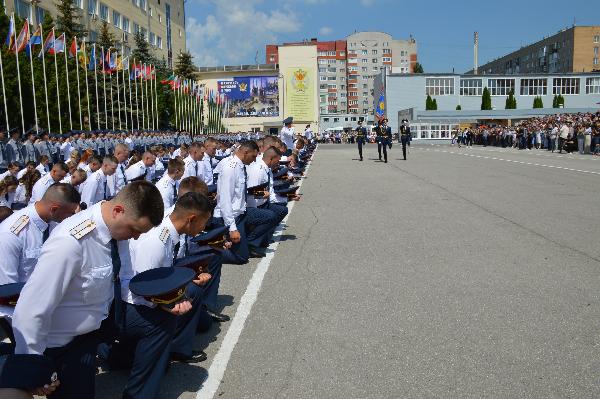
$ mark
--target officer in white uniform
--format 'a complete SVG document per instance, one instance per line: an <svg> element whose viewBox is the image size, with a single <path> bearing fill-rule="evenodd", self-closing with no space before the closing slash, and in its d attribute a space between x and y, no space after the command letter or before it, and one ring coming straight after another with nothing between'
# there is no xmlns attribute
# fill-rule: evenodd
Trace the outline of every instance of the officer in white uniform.
<svg viewBox="0 0 600 399"><path fill-rule="evenodd" d="M14 213L0 224L0 276L0 285L27 281L37 263L43 243L48 239L50 233L49 222L59 223L74 214L79 206L80 195L71 185L62 183L55 185L48 189L41 200ZM0 316L12 316L12 308L0 307Z"/></svg>
<svg viewBox="0 0 600 399"><path fill-rule="evenodd" d="M129 185L113 200L97 204L67 219L58 225L42 248L38 263L22 291L14 311L13 326L16 342L15 354L43 354L53 358L60 372L60 385L55 392L56 397L72 399L94 398L96 365L95 360L101 325L107 318L115 290L120 288L119 280L113 281L113 266L116 273L120 266L116 240L126 240L137 237L162 222L163 207L159 192L151 183L137 182ZM116 317L120 310L115 306Z"/></svg>
<svg viewBox="0 0 600 399"><path fill-rule="evenodd" d="M184 159L185 167L185 172L183 178L191 176L197 177L203 180L204 173L202 160L204 156L204 148L202 144L198 142L195 142L190 145L189 150L189 155Z"/></svg>
<svg viewBox="0 0 600 399"><path fill-rule="evenodd" d="M110 198L110 193L115 191L110 189L108 183L108 177L115 174L117 167L117 161L115 157L109 155L104 158L101 168L92 174L86 181L82 189L81 200L84 203L89 207L97 203Z"/></svg>
<svg viewBox="0 0 600 399"><path fill-rule="evenodd" d="M168 164L167 171L160 180L156 184L161 194L165 208L167 209L173 206L177 200L179 182L184 174L184 163L179 159L171 159Z"/></svg>
<svg viewBox="0 0 600 399"><path fill-rule="evenodd" d="M143 159L126 169L125 174L126 180L129 182L137 180L144 180L151 181L152 175L152 168L154 167L155 159L156 159L155 155L149 152L145 152L141 158Z"/></svg>
<svg viewBox="0 0 600 399"><path fill-rule="evenodd" d="M122 190L127 183L127 179L125 173L127 166L127 160L129 157L129 147L124 144L120 143L115 146L114 155L117 160L118 164L116 173L108 180L114 180L114 184L112 186L115 188L115 192L110 195L114 196L121 190Z"/></svg>
<svg viewBox="0 0 600 399"><path fill-rule="evenodd" d="M68 173L68 168L66 164L62 162L54 164L52 169L47 175L43 177L34 184L32 191L32 195L29 203L33 203L42 199L43 195L50 186L56 183L58 183L65 178Z"/></svg>
<svg viewBox="0 0 600 399"><path fill-rule="evenodd" d="M292 125L293 123L293 117L287 117L283 122L284 126L281 130L280 134L280 138L285 145L287 146L288 150L284 155L289 156L292 152L293 147L294 149L295 130Z"/></svg>

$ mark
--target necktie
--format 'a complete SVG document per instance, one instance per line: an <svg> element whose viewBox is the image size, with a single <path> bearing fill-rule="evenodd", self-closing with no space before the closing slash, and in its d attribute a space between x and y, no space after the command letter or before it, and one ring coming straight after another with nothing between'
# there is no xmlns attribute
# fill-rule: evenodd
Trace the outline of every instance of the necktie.
<svg viewBox="0 0 600 399"><path fill-rule="evenodd" d="M177 190L176 183L173 183L173 201L176 202L177 202L178 198L177 194Z"/></svg>
<svg viewBox="0 0 600 399"><path fill-rule="evenodd" d="M103 189L104 191L103 198L105 200L107 200L107 180L104 180L103 187L104 185Z"/></svg>
<svg viewBox="0 0 600 399"><path fill-rule="evenodd" d="M181 243L179 240L175 246L173 252L173 262L176 259L180 248Z"/></svg>
<svg viewBox="0 0 600 399"><path fill-rule="evenodd" d="M246 200L247 198L247 182L248 178L246 169L245 165L241 165L243 166L244 176L245 178L243 191L245 195Z"/></svg>
<svg viewBox="0 0 600 399"><path fill-rule="evenodd" d="M123 165L124 164L120 164L120 168L122 173L125 184L126 186L127 182L127 179L125 173L125 169Z"/></svg>
<svg viewBox="0 0 600 399"><path fill-rule="evenodd" d="M114 294L114 303L115 321L119 326L119 321L121 320L123 312L123 308L121 298L121 284L119 276L120 271L121 267L121 262L119 254L117 241L115 239L111 239L110 243L111 245L111 256L113 267Z"/></svg>
<svg viewBox="0 0 600 399"><path fill-rule="evenodd" d="M50 232L49 230L49 226L46 226L48 227L44 230L42 240L43 238L43 242L44 244L49 237Z"/></svg>
<svg viewBox="0 0 600 399"><path fill-rule="evenodd" d="M197 178L198 174L198 164L196 161L194 164L195 171L195 175Z"/></svg>

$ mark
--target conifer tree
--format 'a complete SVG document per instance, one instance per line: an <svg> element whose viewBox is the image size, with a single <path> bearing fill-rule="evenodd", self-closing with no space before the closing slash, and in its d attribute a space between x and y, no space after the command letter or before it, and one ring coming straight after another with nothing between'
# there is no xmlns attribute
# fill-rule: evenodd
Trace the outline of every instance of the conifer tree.
<svg viewBox="0 0 600 399"><path fill-rule="evenodd" d="M69 40L75 36L82 38L88 35L84 25L78 22L83 20L82 10L75 4L74 0L58 0L55 5L57 9L56 27L57 31L64 32L68 40Z"/></svg>
<svg viewBox="0 0 600 399"><path fill-rule="evenodd" d="M193 62L193 57L190 52L181 52L178 56L176 62L174 71L176 75L182 77L186 79L191 79L195 80L195 76L197 71L197 69Z"/></svg>
<svg viewBox="0 0 600 399"><path fill-rule="evenodd" d="M483 93L482 95L481 110L491 110L492 108L491 95L489 89L486 87L484 87Z"/></svg>

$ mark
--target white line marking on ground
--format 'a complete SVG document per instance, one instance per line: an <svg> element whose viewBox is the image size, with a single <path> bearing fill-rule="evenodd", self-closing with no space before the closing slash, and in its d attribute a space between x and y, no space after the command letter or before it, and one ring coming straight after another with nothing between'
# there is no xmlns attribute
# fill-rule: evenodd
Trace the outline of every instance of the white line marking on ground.
<svg viewBox="0 0 600 399"><path fill-rule="evenodd" d="M288 214L279 226L273 236L274 242L269 247L270 252L260 261L248 284L245 292L241 298L239 305L219 349L212 362L208 371L208 377L197 392L196 399L212 399L219 389L222 380L233 351L245 326L245 323L257 298L265 276L275 255L284 227L294 208L295 202L291 202L288 206ZM306 167L305 175L307 177L311 164ZM299 182L300 188L305 180L304 179Z"/></svg>
<svg viewBox="0 0 600 399"><path fill-rule="evenodd" d="M577 169L558 166L522 161L506 159L498 158L487 156L471 154L466 153L443 150L420 149L420 150L430 152L436 152L445 153L464 156L475 158L484 159L495 160L514 163L533 166L550 168L589 174L600 175L600 172Z"/></svg>

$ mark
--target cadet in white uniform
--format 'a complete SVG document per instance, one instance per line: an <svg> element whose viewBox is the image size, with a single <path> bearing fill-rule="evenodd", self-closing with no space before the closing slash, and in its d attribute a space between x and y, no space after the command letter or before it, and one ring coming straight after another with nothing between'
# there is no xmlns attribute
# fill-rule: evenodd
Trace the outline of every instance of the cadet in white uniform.
<svg viewBox="0 0 600 399"><path fill-rule="evenodd" d="M152 169L154 165L156 156L149 152L145 152L142 157L142 160L138 162L126 169L125 174L126 180L129 182L137 180L144 180L151 181L152 175Z"/></svg>
<svg viewBox="0 0 600 399"><path fill-rule="evenodd" d="M195 142L190 145L189 150L189 155L184 159L185 167L185 172L183 178L192 176L200 178L202 181L204 176L202 159L204 155L204 148L202 144L198 142Z"/></svg>
<svg viewBox="0 0 600 399"><path fill-rule="evenodd" d="M106 156L103 161L101 168L88 177L82 189L81 200L84 203L89 207L101 201L109 199L114 189L110 190L108 183L108 177L115 174L117 167L117 159L113 156Z"/></svg>
<svg viewBox="0 0 600 399"><path fill-rule="evenodd" d="M126 240L137 237L162 222L163 207L159 192L151 183L137 182L128 186L113 200L97 204L90 208L65 220L54 230L42 249L38 263L22 291L14 312L13 321L17 354L44 354L53 358L60 372L60 384L55 393L57 397L73 399L94 398L96 365L95 360L100 326L108 316L115 289L119 287L118 282L113 284L113 268L120 269L116 240ZM115 314L120 312L115 305Z"/></svg>
<svg viewBox="0 0 600 399"><path fill-rule="evenodd" d="M167 171L160 180L156 184L161 194L165 208L166 209L172 207L177 200L177 194L179 182L183 176L185 165L180 159L171 159L168 164Z"/></svg>
<svg viewBox="0 0 600 399"><path fill-rule="evenodd" d="M52 169L47 175L43 177L34 184L32 191L32 195L29 203L33 203L42 199L43 196L47 189L53 184L61 182L65 178L68 173L68 166L64 163L61 162L54 164Z"/></svg>
<svg viewBox="0 0 600 399"><path fill-rule="evenodd" d="M42 245L50 235L49 222L59 223L74 214L79 206L80 194L69 184L57 184L48 189L41 200L23 209L16 212L0 224L0 276L0 285L27 281L33 270L39 258ZM5 316L12 317L12 308L0 306L0 317Z"/></svg>
<svg viewBox="0 0 600 399"><path fill-rule="evenodd" d="M293 122L293 117L288 117L283 122L284 126L281 130L280 134L280 138L285 145L287 146L288 150L284 155L288 156L291 155L294 146L295 130L292 126Z"/></svg>

